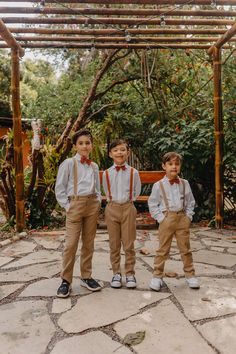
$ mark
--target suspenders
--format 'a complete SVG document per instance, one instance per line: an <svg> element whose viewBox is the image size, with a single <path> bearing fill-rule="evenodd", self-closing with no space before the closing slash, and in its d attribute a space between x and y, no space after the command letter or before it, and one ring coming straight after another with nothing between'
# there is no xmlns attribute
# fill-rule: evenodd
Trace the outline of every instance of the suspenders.
<svg viewBox="0 0 236 354"><path fill-rule="evenodd" d="M77 189L78 179L78 163L76 158L74 156L73 158L73 167L74 183L74 192L73 197L77 197L78 187ZM92 167L94 174L94 179L93 190L92 194L95 194L95 171L94 166L92 161L91 166Z"/></svg>
<svg viewBox="0 0 236 354"><path fill-rule="evenodd" d="M135 168L131 167L130 172L130 183L129 196L129 200L132 201L133 197L133 187L134 181L133 183L134 177L134 169ZM106 179L108 192L110 202L111 201L112 201L111 187L110 182L109 174L108 170L105 170Z"/></svg>
<svg viewBox="0 0 236 354"><path fill-rule="evenodd" d="M166 206L167 211L169 211L169 205L165 190L163 184L161 180L160 183L160 187L161 191L165 206ZM183 198L180 199L183 199L183 211L185 211L185 183L183 179L180 179L181 185L183 188Z"/></svg>

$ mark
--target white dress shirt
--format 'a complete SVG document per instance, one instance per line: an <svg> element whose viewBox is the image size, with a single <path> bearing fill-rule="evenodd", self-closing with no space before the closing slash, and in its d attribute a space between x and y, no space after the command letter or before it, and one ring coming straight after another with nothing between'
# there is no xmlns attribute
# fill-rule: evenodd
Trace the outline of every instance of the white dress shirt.
<svg viewBox="0 0 236 354"><path fill-rule="evenodd" d="M100 182L99 175L99 170L97 164L93 162L89 165L86 163L82 164L80 161L81 157L78 152L75 156L78 166L77 196L85 196L90 195L95 193L101 202ZM68 211L70 204L69 197L74 195L74 163L73 158L67 158L59 167L56 183L55 190L56 198L61 207L65 208Z"/></svg>
<svg viewBox="0 0 236 354"><path fill-rule="evenodd" d="M182 194L183 192L183 185L175 183L171 185L168 178L165 176L161 181L163 184L169 206L169 211L177 211L175 212L181 211L185 206L185 212L191 221L194 214L195 199L194 198L188 181L182 179L185 184L185 194L184 199ZM160 223L164 220L165 216L163 212L167 210L162 194L160 187L160 180L153 185L151 194L148 200L148 204L150 213L152 217ZM184 200L184 205L183 205L183 198Z"/></svg>
<svg viewBox="0 0 236 354"><path fill-rule="evenodd" d="M130 200L130 185L131 167L125 162L125 170L120 169L119 171L116 170L116 166L115 164L108 169L112 201L122 204ZM132 200L135 201L140 194L141 190L141 183L138 171L134 168L133 175L133 181ZM107 197L108 202L109 200L109 193L107 183L105 170L103 173L103 188Z"/></svg>

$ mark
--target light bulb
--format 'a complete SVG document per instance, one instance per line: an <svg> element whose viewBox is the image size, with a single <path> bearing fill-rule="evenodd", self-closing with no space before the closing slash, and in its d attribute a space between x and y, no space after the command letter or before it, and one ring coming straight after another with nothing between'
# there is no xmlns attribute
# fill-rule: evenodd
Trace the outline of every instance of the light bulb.
<svg viewBox="0 0 236 354"><path fill-rule="evenodd" d="M162 16L160 18L160 24L161 26L165 26L166 24L165 18L166 17Z"/></svg>

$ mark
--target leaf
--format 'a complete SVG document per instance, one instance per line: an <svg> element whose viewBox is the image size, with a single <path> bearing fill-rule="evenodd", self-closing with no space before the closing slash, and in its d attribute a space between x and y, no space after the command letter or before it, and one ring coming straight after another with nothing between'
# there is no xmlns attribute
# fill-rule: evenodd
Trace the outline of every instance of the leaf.
<svg viewBox="0 0 236 354"><path fill-rule="evenodd" d="M144 340L145 336L145 331L137 331L139 332L131 333L127 334L124 339L124 343L130 345L135 345L139 344Z"/></svg>

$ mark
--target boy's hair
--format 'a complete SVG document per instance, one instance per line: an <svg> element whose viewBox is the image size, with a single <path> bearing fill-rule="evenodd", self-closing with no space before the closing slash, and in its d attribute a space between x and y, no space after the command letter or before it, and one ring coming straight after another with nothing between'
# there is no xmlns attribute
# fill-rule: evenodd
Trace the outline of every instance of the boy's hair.
<svg viewBox="0 0 236 354"><path fill-rule="evenodd" d="M126 145L127 149L128 150L129 150L129 146L127 142L128 141L126 141L123 139L117 139L113 141L112 141L110 145L109 146L109 152L114 148L119 145L124 144Z"/></svg>
<svg viewBox="0 0 236 354"><path fill-rule="evenodd" d="M175 159L179 160L180 164L182 163L182 159L183 160L181 155L175 152L169 152L165 154L162 158L162 163L164 164L169 161L173 159Z"/></svg>
<svg viewBox="0 0 236 354"><path fill-rule="evenodd" d="M93 138L91 132L87 129L84 129L80 130L74 133L74 135L72 137L72 142L75 146L76 144L76 143L79 137L82 136L88 136L90 138L91 142L93 142Z"/></svg>

